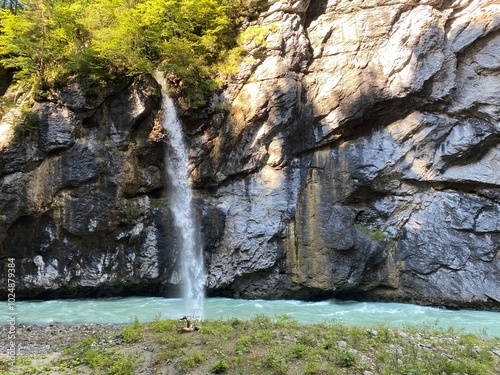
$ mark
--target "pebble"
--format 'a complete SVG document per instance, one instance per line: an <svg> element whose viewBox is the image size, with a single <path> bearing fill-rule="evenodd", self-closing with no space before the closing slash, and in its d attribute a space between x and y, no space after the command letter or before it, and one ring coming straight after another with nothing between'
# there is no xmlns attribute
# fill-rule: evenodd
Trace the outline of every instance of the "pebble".
<svg viewBox="0 0 500 375"><path fill-rule="evenodd" d="M347 347L347 342L343 341L337 341L337 344L339 348L343 348Z"/></svg>
<svg viewBox="0 0 500 375"><path fill-rule="evenodd" d="M378 331L377 331L374 329L368 329L367 332L369 334L372 336L376 337L377 335L378 337Z"/></svg>

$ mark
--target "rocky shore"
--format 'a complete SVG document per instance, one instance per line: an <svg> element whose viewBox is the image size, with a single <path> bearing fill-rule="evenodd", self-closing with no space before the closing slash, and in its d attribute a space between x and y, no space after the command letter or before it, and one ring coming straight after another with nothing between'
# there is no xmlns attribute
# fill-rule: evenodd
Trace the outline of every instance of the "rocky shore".
<svg viewBox="0 0 500 375"><path fill-rule="evenodd" d="M205 320L200 331L181 334L179 328L183 326L176 320L157 320L145 324L119 325L85 324L77 325L50 324L46 325L18 325L16 332L19 349L18 360L12 367L5 358L0 357L0 373L17 374L42 374L61 375L78 373L82 375L107 374L133 375L138 374L205 375L209 373L222 374L322 374L326 373L371 375L389 373L474 374L495 375L500 362L499 338L488 339L479 335L462 334L451 330L441 330L426 326L400 329L381 326L370 328L330 324L301 325L283 315L274 321L262 314L251 320ZM8 330L8 326L1 326L0 332L3 336Z"/></svg>
<svg viewBox="0 0 500 375"><path fill-rule="evenodd" d="M110 324L97 324L93 323L72 325L68 325L56 323L45 324L47 325L25 324L16 325L15 340L17 347L17 355L27 356L30 355L42 355L61 350L70 345L81 341L88 337L109 337L109 341L118 340L119 334L124 325ZM0 360L7 351L8 347L8 340L0 340ZM2 338L7 337L10 328L7 324L0 326L0 335Z"/></svg>

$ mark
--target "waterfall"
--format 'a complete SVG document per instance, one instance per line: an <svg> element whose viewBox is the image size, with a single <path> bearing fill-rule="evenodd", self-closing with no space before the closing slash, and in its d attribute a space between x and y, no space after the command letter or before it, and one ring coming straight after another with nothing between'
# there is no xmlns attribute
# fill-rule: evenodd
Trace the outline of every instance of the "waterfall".
<svg viewBox="0 0 500 375"><path fill-rule="evenodd" d="M182 125L178 117L173 100L169 96L166 83L161 73L156 73L155 77L162 87L162 98L163 114L162 125L168 139L169 146L165 155L166 177L170 185L168 200L177 232L177 240L179 244L180 258L180 281L183 286L183 295L186 315L202 319L204 315L204 287L206 278L204 269L203 254L198 221L194 212L192 203L193 197L188 167L189 155L184 141Z"/></svg>

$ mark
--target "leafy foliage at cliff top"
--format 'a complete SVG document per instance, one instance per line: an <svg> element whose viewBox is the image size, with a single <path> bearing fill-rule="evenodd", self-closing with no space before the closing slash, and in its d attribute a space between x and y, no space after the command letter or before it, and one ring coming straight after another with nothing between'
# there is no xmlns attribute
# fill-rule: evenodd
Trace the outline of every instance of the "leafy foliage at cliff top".
<svg viewBox="0 0 500 375"><path fill-rule="evenodd" d="M192 108L204 103L207 92L213 88L216 67L236 53L242 52L237 46L238 26L242 20L242 14L256 5L259 1L223 0L26 0L16 13L9 9L0 9L0 63L7 67L17 69L17 79L28 80L42 90L58 84L64 84L71 75L78 75L92 82L121 75L135 75L161 70L167 73L173 85Z"/></svg>

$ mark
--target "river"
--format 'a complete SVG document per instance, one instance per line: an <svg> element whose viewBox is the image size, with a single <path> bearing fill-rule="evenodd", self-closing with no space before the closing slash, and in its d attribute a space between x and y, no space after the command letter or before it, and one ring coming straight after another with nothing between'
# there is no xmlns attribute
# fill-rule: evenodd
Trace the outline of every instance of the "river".
<svg viewBox="0 0 500 375"><path fill-rule="evenodd" d="M300 323L306 324L326 322L336 322L348 325L357 325L369 327L380 325L399 327L420 325L435 326L443 328L451 327L460 332L478 334L490 337L500 337L500 312L465 310L447 310L410 304L327 300L319 302L306 302L294 300L245 300L222 298L206 298L205 303L205 319L233 318L248 319L262 313L272 318L281 315L287 315ZM96 323L131 323L136 316L140 322L147 322L159 317L165 319L182 317L184 310L184 303L182 299L176 299L156 297L125 297L123 298L34 301L19 301L14 304L17 323L36 324L62 323L67 324ZM0 324L12 316L7 302L0 302Z"/></svg>

